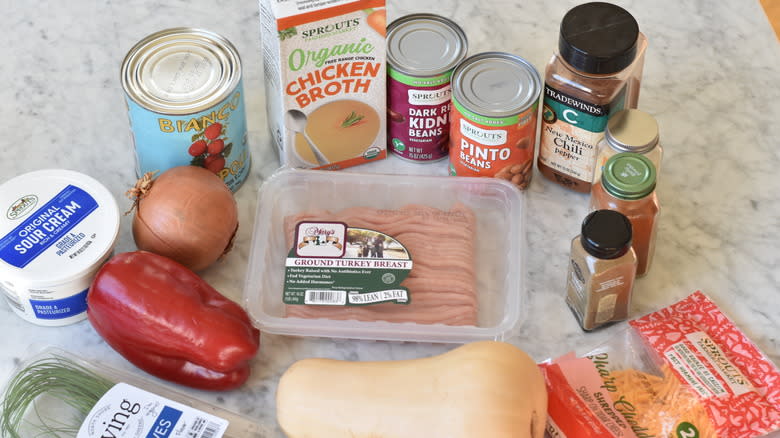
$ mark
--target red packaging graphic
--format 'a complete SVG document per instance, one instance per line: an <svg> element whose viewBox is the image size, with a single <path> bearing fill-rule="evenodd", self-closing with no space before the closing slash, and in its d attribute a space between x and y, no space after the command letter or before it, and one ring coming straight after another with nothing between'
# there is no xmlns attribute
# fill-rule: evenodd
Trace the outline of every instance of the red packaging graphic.
<svg viewBox="0 0 780 438"><path fill-rule="evenodd" d="M582 438L609 437L645 438L658 437L691 438L754 438L780 429L780 371L705 294L696 292L678 303L630 322L630 329L624 332L622 342L610 342L579 358L569 355L541 365L547 381L550 394L548 431L552 437Z"/></svg>

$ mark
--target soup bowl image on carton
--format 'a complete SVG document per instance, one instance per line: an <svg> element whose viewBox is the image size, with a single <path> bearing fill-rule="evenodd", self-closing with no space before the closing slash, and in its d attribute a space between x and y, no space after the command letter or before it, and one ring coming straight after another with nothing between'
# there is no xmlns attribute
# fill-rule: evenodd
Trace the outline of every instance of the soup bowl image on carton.
<svg viewBox="0 0 780 438"><path fill-rule="evenodd" d="M269 126L282 164L292 167L334 170L386 158L385 0L335 0L322 7L279 0L260 0L261 23L267 107Z"/></svg>

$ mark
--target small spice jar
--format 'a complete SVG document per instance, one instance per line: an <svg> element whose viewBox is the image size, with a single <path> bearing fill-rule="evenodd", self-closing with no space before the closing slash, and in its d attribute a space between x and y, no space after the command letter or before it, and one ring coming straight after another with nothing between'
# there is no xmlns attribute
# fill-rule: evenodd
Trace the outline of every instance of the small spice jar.
<svg viewBox="0 0 780 438"><path fill-rule="evenodd" d="M590 330L609 323L624 320L628 317L637 264L637 258L632 246L632 226L628 218L620 212L609 210L597 210L589 214L582 223L581 234L572 240L570 261L567 278L567 303L574 313L583 329Z"/></svg>
<svg viewBox="0 0 780 438"><path fill-rule="evenodd" d="M655 190L656 182L656 171L652 162L646 156L634 153L625 152L614 155L608 159L604 167L600 180L594 184L591 193L590 210L610 209L621 212L630 220L633 230L633 247L638 258L637 277L643 276L648 272L653 258L656 236L657 220L660 213L660 207Z"/></svg>
<svg viewBox="0 0 780 438"><path fill-rule="evenodd" d="M630 13L617 5L601 2L592 2L576 6L567 12L561 22L558 49L546 66L540 142L537 164L540 173L549 179L572 190L584 193L590 192L596 158L597 145L603 134L610 116L623 109L637 107L647 39L639 30L638 23Z"/></svg>
<svg viewBox="0 0 780 438"><path fill-rule="evenodd" d="M659 132L658 123L652 115L637 109L628 109L617 112L609 119L604 137L599 143L596 163L593 180L594 183L601 178L602 169L608 159L615 154L623 152L632 152L644 155L652 161L656 170L656 178L658 178L663 151L659 139Z"/></svg>

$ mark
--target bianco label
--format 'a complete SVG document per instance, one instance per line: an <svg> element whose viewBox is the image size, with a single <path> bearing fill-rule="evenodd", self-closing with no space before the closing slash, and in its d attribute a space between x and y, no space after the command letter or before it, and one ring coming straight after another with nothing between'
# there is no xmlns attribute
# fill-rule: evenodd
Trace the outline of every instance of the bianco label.
<svg viewBox="0 0 780 438"><path fill-rule="evenodd" d="M76 438L222 438L227 429L229 421L156 395L124 383L118 383L103 396L92 409L82 424Z"/></svg>

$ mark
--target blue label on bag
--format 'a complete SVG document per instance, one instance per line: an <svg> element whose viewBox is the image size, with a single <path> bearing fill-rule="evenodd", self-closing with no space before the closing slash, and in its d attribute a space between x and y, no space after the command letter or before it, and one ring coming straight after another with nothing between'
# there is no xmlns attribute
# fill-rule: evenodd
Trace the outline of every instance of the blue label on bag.
<svg viewBox="0 0 780 438"><path fill-rule="evenodd" d="M81 314L87 310L87 304L86 300L88 289L83 290L85 291L63 299L53 300L29 300L35 315L38 319L51 320L62 319Z"/></svg>
<svg viewBox="0 0 780 438"><path fill-rule="evenodd" d="M98 207L97 201L84 190L73 185L69 185L36 211L9 233L0 239L0 258L9 264L22 269L59 240L59 238L72 229Z"/></svg>
<svg viewBox="0 0 780 438"><path fill-rule="evenodd" d="M145 438L166 438L170 436L172 431L182 415L182 412L168 406L165 406L153 424L151 429Z"/></svg>

